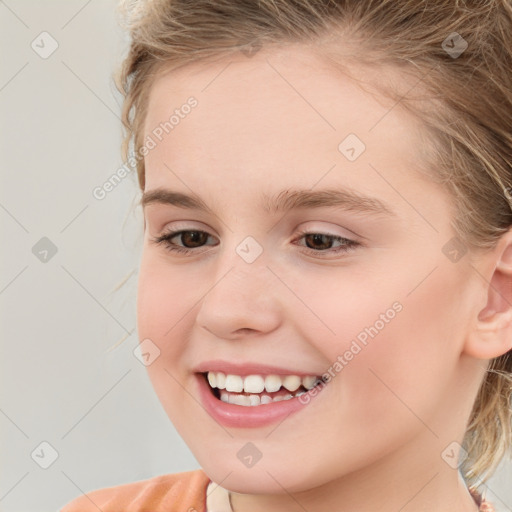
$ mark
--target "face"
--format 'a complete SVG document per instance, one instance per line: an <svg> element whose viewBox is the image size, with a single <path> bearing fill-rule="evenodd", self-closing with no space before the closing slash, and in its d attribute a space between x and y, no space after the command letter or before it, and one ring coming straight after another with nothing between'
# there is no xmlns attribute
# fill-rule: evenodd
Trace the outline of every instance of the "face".
<svg viewBox="0 0 512 512"><path fill-rule="evenodd" d="M441 462L440 451L457 436L449 420L468 391L463 349L467 319L475 307L470 301L476 283L467 260L450 253L452 202L441 188L418 172L422 141L420 124L390 102L361 90L354 81L330 69L303 47L291 47L206 63L197 63L159 76L151 89L145 128L147 146L144 214L145 230L137 306L139 339L161 351L147 368L154 387L170 419L211 479L237 492L292 492L323 485L347 474L390 461L412 457Z"/></svg>

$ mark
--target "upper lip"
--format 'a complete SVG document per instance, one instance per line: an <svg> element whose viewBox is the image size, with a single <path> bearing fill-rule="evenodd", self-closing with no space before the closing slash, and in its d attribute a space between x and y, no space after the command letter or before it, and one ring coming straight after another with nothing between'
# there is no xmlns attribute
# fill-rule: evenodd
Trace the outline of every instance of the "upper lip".
<svg viewBox="0 0 512 512"><path fill-rule="evenodd" d="M253 375L295 375L303 377L304 376L317 376L322 374L310 371L304 371L253 362L231 362L220 360L212 360L210 361L205 361L196 366L193 371L199 373L204 373L210 371L242 376Z"/></svg>

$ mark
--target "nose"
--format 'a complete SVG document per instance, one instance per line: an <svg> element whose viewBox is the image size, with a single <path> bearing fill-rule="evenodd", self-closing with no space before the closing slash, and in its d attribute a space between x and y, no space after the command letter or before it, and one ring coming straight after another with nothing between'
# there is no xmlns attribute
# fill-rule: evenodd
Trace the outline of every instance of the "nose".
<svg viewBox="0 0 512 512"><path fill-rule="evenodd" d="M279 327L282 320L281 308L277 294L278 287L275 275L268 269L263 261L259 262L247 263L236 255L226 266L218 267L218 271L214 273L208 284L207 291L200 305L196 318L197 324L218 338L227 339L238 339L249 334L254 335L271 332Z"/></svg>

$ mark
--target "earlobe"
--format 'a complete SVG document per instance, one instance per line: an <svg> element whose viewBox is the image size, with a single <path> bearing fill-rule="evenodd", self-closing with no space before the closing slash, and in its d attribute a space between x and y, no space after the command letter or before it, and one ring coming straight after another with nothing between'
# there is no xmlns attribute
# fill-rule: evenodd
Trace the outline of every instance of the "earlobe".
<svg viewBox="0 0 512 512"><path fill-rule="evenodd" d="M480 276L486 280L487 301L484 307L478 312L465 344L465 353L479 359L492 359L500 356L512 349L512 228L501 238L495 249L483 257L487 264L488 272Z"/></svg>

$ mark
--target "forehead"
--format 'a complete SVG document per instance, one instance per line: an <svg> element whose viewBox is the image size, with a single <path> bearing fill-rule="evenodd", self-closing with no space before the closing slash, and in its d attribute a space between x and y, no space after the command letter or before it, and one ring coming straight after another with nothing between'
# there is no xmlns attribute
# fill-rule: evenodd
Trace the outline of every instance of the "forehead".
<svg viewBox="0 0 512 512"><path fill-rule="evenodd" d="M318 129L327 133L338 131L338 136L348 129L360 132L363 137L368 130L375 130L376 138L387 132L390 125L396 128L403 127L403 133L409 132L414 120L396 108L395 102L377 93L372 97L358 87L358 80L352 80L327 64L305 46L292 45L283 48L263 49L250 58L240 53L211 61L199 61L162 74L153 83L149 96L146 132L160 122L192 94L200 101L201 121L209 120L217 123L217 131L231 129L221 121L228 118L249 128L251 123L257 128L267 125L288 126L299 114L304 122L295 127L294 134ZM364 82L369 76L354 69L354 74ZM223 109L223 118L213 117L213 113L218 114L218 109ZM392 74L387 72L385 76L388 81ZM282 114L294 115L291 120ZM380 120L385 114L386 120ZM380 69L374 72L380 74Z"/></svg>
<svg viewBox="0 0 512 512"><path fill-rule="evenodd" d="M382 169L400 171L420 166L421 129L417 120L396 106L391 99L362 90L358 82L333 69L305 47L288 47L269 50L263 49L250 57L240 54L225 57L214 62L197 62L163 74L156 79L150 91L144 136L154 138L157 146L146 155L146 189L165 185L171 177L168 170L169 166L193 183L197 177L217 185L235 181L242 186L251 183L267 186L271 182L278 186L287 187L291 184L311 187L328 173L331 185L340 177L347 186L372 191L371 180L375 181L375 170ZM167 123L173 114L175 119L171 127L157 138L153 133ZM198 102L194 108L181 109L192 96ZM356 159L351 159L350 146L355 147ZM329 171L334 165L336 177Z"/></svg>

